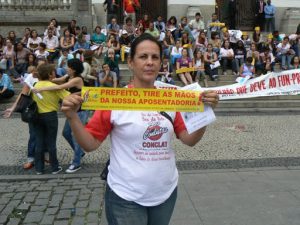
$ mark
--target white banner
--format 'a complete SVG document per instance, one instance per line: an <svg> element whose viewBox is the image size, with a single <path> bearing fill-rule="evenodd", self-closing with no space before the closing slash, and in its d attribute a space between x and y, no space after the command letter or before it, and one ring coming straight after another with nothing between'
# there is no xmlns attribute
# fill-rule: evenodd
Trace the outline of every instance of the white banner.
<svg viewBox="0 0 300 225"><path fill-rule="evenodd" d="M292 95L300 95L300 69L296 69L294 70L290 70L284 71L277 73L271 73L252 79L248 80L246 83L242 84L236 83L231 85L221 86L210 88L203 88L203 90L216 90L218 93L221 101L222 100L237 99L258 97L267 96Z"/></svg>

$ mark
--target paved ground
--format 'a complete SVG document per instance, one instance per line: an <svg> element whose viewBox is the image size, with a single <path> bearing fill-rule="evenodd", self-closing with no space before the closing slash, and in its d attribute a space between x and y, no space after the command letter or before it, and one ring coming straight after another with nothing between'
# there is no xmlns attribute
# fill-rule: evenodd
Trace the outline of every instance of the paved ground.
<svg viewBox="0 0 300 225"><path fill-rule="evenodd" d="M300 166L299 134L299 115L249 115L237 116L223 113L214 124L210 126L201 143L193 148L187 148L177 141L173 144L177 154L178 166L181 171L179 185L179 194L171 225L295 225L299 225L300 217ZM69 175L65 174L53 175L47 174L40 176L34 175L34 171L22 171L21 166L26 156L28 130L25 124L18 118L8 120L0 119L0 225L29 225L38 224L71 225L76 224L81 225L106 224L103 207L103 195L105 184L100 180L99 175L108 156L109 140L98 151L88 154L84 157L82 170L75 174ZM72 157L72 151L60 135L58 141L58 158L62 165L66 168ZM60 118L60 134L64 119ZM212 170L208 168L222 168Z"/></svg>
<svg viewBox="0 0 300 225"><path fill-rule="evenodd" d="M274 168L231 170L198 170L181 172L178 191L178 198L173 216L170 225L299 225L300 218L300 167L280 168ZM55 177L48 175L41 177L24 175L15 177L9 176L0 176L0 224L9 225L31 225L35 224L74 225L107 225L104 214L103 205L103 198L104 184L99 178L98 174L59 175Z"/></svg>

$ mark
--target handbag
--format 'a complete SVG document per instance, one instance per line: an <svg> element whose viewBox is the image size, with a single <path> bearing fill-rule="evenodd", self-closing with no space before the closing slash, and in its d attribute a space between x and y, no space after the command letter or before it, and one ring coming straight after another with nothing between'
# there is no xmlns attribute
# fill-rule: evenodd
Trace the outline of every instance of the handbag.
<svg viewBox="0 0 300 225"><path fill-rule="evenodd" d="M36 102L32 100L32 102L27 105L25 109L21 112L21 118L23 122L30 123L36 122L38 117L38 109L37 104Z"/></svg>
<svg viewBox="0 0 300 225"><path fill-rule="evenodd" d="M14 111L17 112L22 113L31 102L33 101L30 95L21 94L21 95L17 103L16 107Z"/></svg>

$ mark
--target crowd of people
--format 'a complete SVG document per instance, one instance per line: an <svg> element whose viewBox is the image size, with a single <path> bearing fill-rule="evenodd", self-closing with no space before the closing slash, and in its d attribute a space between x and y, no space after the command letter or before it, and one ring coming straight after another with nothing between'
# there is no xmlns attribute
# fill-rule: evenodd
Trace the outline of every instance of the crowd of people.
<svg viewBox="0 0 300 225"><path fill-rule="evenodd" d="M38 79L38 65L49 64L53 65L55 76L48 79L58 85L51 87L38 87L33 89L34 92L56 92L67 89L72 93L80 91L83 85L88 86L117 87L121 85L120 80L122 76L119 67L120 62L130 58L131 45L135 39L145 33L149 34L162 45L162 63L156 79L171 84L175 84L174 76L178 76L184 86L198 81L208 88L208 77L212 80L216 80L219 76L227 74L227 70L232 69L233 75L252 78L273 71L276 61L280 64L282 70L300 68L299 63L300 23L295 34L281 34L277 31L265 34L260 31L260 27L255 27L253 34L237 30L228 30L227 26L219 20L217 14L213 13L210 19L205 24L200 13L196 13L194 19L188 21L187 17L182 17L178 23L176 16L172 16L165 22L162 16L152 19L148 14L144 14L143 18L135 23L135 15L129 7L123 26L119 24L116 17L111 16L109 23L104 27L96 26L93 32L89 33L86 26L78 27L76 20L72 20L65 29L60 26L55 18L51 19L43 34L38 34L36 30L29 28L24 29L24 37L17 37L14 31L10 31L5 39L1 34L0 37L0 100L12 97L14 93L13 82L21 82L25 85L21 93L28 94L31 88L27 84L33 85ZM67 172L73 172L80 169L80 160L84 153L72 138L70 134L70 128L66 122L64 136L76 154ZM32 138L30 138L28 146L28 161L24 165L25 170L33 167ZM13 106L6 110L8 118L11 114L19 98L17 98ZM79 114L83 123L87 120L87 115L80 110ZM83 68L77 68L74 62L75 58ZM30 134L35 129L30 125ZM99 64L101 58L103 59L103 63Z"/></svg>

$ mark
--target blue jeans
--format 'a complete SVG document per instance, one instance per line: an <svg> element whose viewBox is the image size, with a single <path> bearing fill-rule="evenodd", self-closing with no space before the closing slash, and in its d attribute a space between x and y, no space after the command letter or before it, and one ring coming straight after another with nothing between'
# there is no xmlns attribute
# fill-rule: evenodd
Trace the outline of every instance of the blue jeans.
<svg viewBox="0 0 300 225"><path fill-rule="evenodd" d="M177 197L177 187L173 192L169 198L163 203L157 206L150 207L146 207L138 204L134 202L128 201L123 199L114 193L108 185L106 186L105 201L105 207L107 220L109 225L168 225L170 221L173 212Z"/></svg>
<svg viewBox="0 0 300 225"><path fill-rule="evenodd" d="M59 162L58 164L56 143L58 127L58 121L57 112L55 111L56 112L43 113L38 115L38 120L35 124L34 122L34 126L36 133L36 138L35 161L35 167L37 172L43 172L44 168L44 154L48 149L50 162L52 168L52 172L58 170Z"/></svg>
<svg viewBox="0 0 300 225"><path fill-rule="evenodd" d="M69 123L67 119L66 121L63 130L63 136L69 144L73 150L74 152L74 157L72 163L73 165L78 166L80 165L81 158L84 153L84 152L77 142L72 134L72 131ZM85 124L88 118L88 111L80 111L77 113L82 123Z"/></svg>
<svg viewBox="0 0 300 225"><path fill-rule="evenodd" d="M36 132L34 126L34 124L32 123L28 123L29 129L29 134L28 147L27 158L28 156L28 161L33 162L34 160L35 151L36 145Z"/></svg>

